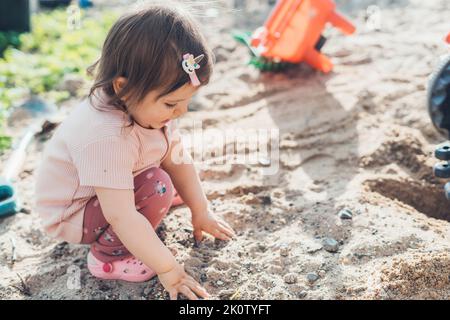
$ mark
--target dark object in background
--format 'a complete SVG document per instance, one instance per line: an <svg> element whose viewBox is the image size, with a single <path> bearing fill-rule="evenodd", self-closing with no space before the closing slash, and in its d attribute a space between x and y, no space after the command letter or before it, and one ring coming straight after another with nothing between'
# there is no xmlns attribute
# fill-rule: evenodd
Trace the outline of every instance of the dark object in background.
<svg viewBox="0 0 450 320"><path fill-rule="evenodd" d="M57 7L58 6L68 6L71 2L71 0L39 0L39 3L40 7L53 8Z"/></svg>
<svg viewBox="0 0 450 320"><path fill-rule="evenodd" d="M433 172L436 177L446 179L450 178L450 146L449 141L435 148L435 154L434 154L436 158L443 161L438 163L434 165ZM450 201L450 182L447 182L444 187L445 196Z"/></svg>
<svg viewBox="0 0 450 320"><path fill-rule="evenodd" d="M20 46L20 34L19 32L11 31L4 32L0 31L0 58L4 57L3 56L3 52L7 49L6 48L10 46L17 48Z"/></svg>
<svg viewBox="0 0 450 320"><path fill-rule="evenodd" d="M448 138L450 138L450 53L441 62L432 74L428 87L428 109L432 122L437 130Z"/></svg>
<svg viewBox="0 0 450 320"><path fill-rule="evenodd" d="M29 0L0 0L0 58L2 57L5 49L9 46L18 47L20 44L19 34L23 32L31 32L30 15L30 11Z"/></svg>
<svg viewBox="0 0 450 320"><path fill-rule="evenodd" d="M0 31L13 32L30 32L30 11L29 0L0 0Z"/></svg>
<svg viewBox="0 0 450 320"><path fill-rule="evenodd" d="M450 53L441 62L431 76L428 87L428 110L433 124L437 130L448 138L450 138ZM434 165L433 172L436 177L447 179L450 178L450 143L449 141L439 146L435 150L435 156L438 160L444 160ZM445 195L448 200L450 200L450 182L447 182L444 187ZM445 39L450 45L450 32Z"/></svg>
<svg viewBox="0 0 450 320"><path fill-rule="evenodd" d="M441 62L430 77L428 88L428 111L433 124L437 130L448 138L450 138L450 53L447 56L443 58ZM446 42L450 45L450 32L446 38Z"/></svg>
<svg viewBox="0 0 450 320"><path fill-rule="evenodd" d="M79 0L79 4L80 8L88 8L93 6L93 2L90 0Z"/></svg>

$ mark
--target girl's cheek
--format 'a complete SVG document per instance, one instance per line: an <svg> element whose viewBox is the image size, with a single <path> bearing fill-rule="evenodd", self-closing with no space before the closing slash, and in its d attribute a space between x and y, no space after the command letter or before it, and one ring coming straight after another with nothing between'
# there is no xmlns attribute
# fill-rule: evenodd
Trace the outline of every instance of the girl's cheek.
<svg viewBox="0 0 450 320"><path fill-rule="evenodd" d="M187 105L185 106L183 106L177 109L176 112L176 116L180 116L184 114L188 111L188 109Z"/></svg>

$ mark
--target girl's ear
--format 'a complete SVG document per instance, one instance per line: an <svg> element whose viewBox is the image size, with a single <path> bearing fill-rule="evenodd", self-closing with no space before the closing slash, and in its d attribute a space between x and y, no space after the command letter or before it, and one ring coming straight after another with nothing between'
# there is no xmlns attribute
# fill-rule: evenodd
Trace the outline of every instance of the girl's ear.
<svg viewBox="0 0 450 320"><path fill-rule="evenodd" d="M113 87L116 94L119 94L120 92L125 86L127 82L127 79L123 77L118 77L113 80Z"/></svg>

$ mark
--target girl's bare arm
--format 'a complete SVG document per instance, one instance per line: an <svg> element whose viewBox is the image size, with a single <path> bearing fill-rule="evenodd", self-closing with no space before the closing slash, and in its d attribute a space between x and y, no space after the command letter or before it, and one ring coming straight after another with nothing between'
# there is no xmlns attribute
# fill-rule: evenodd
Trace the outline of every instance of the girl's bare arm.
<svg viewBox="0 0 450 320"><path fill-rule="evenodd" d="M95 191L99 200L104 216L126 248L136 257L149 267L153 269L157 274L166 272L175 266L176 261L169 249L164 245L158 237L149 221L135 209L133 190L125 190L102 188L95 187Z"/></svg>
<svg viewBox="0 0 450 320"><path fill-rule="evenodd" d="M162 284L169 294L171 299L176 299L179 292L191 299L198 299L197 297L207 298L209 296L205 289L194 279L186 273L184 269L175 259L170 251L161 241L158 237L149 221L135 209L134 196L134 190L123 190L103 188L96 187L95 190L99 200L104 216L126 248L137 258L156 272Z"/></svg>
<svg viewBox="0 0 450 320"><path fill-rule="evenodd" d="M175 187L187 206L191 209L192 216L193 234L196 242L202 241L203 235L203 231L210 234L216 238L223 240L229 240L236 236L234 230L224 221L211 213L208 207L208 202L201 186L200 180L191 157L184 148L179 140L172 143L170 152L161 165L167 172L170 176Z"/></svg>
<svg viewBox="0 0 450 320"><path fill-rule="evenodd" d="M177 191L185 203L190 209L193 215L197 213L202 213L207 212L208 202L201 186L200 180L190 155L184 148L178 139L171 144L171 148L167 156L161 164L161 166L170 176Z"/></svg>

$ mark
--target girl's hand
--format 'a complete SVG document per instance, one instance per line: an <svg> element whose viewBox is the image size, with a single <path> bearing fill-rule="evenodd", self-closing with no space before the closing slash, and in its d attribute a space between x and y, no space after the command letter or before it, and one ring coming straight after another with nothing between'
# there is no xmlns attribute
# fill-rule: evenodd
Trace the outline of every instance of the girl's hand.
<svg viewBox="0 0 450 320"><path fill-rule="evenodd" d="M226 222L209 212L211 211L207 211L203 213L192 214L192 221L194 238L197 243L201 241L203 237L203 231L219 239L224 240L232 240L230 239L236 236L234 231Z"/></svg>
<svg viewBox="0 0 450 320"><path fill-rule="evenodd" d="M170 271L164 273L158 274L158 278L163 286L169 294L171 300L177 300L178 293L181 293L189 299L192 300L198 300L198 297L209 298L209 295L205 289L194 279L186 273L184 269L181 265L177 263Z"/></svg>

